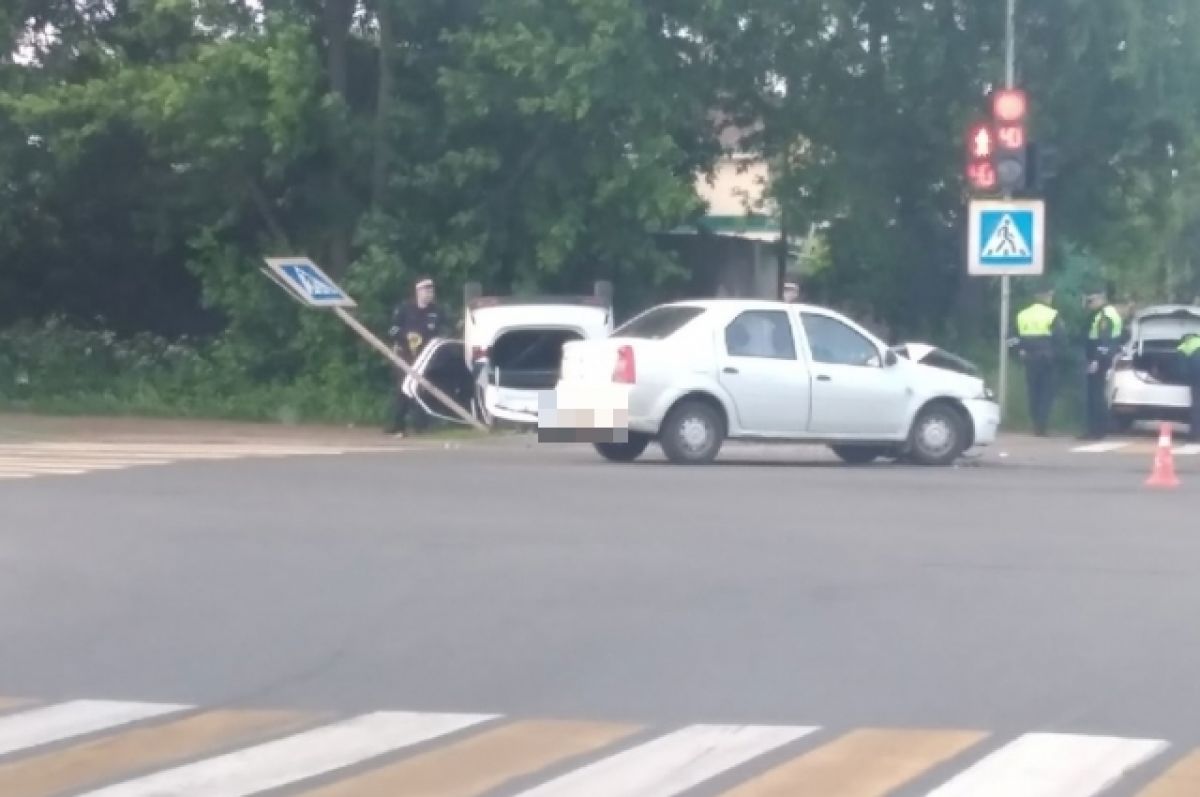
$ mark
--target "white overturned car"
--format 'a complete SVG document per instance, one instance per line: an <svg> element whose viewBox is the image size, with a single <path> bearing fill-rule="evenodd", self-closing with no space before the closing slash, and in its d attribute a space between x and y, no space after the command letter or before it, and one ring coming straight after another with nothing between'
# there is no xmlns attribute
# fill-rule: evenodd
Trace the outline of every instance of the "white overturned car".
<svg viewBox="0 0 1200 797"><path fill-rule="evenodd" d="M1130 329L1130 340L1115 359L1108 376L1107 395L1111 418L1117 430L1128 430L1136 421L1187 421L1192 400L1187 377L1182 368L1183 362L1176 350L1185 335L1200 333L1200 307L1180 305L1162 305L1147 308L1134 315Z"/></svg>
<svg viewBox="0 0 1200 797"><path fill-rule="evenodd" d="M462 339L433 339L413 364L414 369L488 426L503 422L519 426L533 426L538 422L539 403L545 395L551 394L558 379L564 341L607 337L612 331L612 285L598 281L591 296L484 296L478 283L469 283L464 290L464 334ZM462 419L408 375L401 389L429 415L451 423L462 423Z"/></svg>
<svg viewBox="0 0 1200 797"><path fill-rule="evenodd" d="M680 464L713 461L725 439L797 441L829 445L845 462L864 463L880 457L908 458L926 465L948 465L970 448L994 443L999 423L999 408L980 377L904 359L856 323L828 309L770 301L720 299L679 302L657 306L631 319L607 338L566 342L553 410L543 413L539 426L553 431L548 439L590 439L601 456L614 461L633 461L656 439L669 459ZM560 430L575 430L579 436L562 435Z"/></svg>

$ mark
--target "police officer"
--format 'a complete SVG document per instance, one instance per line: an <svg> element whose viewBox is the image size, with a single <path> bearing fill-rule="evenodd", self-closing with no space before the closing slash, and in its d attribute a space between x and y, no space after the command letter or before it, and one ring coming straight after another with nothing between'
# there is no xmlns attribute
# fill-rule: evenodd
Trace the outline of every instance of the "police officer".
<svg viewBox="0 0 1200 797"><path fill-rule="evenodd" d="M394 352L407 363L413 364L430 340L444 334L446 327L444 316L435 299L435 287L432 278L424 277L416 282L414 300L401 303L394 308L389 332ZM397 378L395 395L386 432L402 437L407 431L407 416L413 402L401 391L406 374L402 369L397 368ZM421 430L428 427L428 417L418 407L414 426Z"/></svg>
<svg viewBox="0 0 1200 797"><path fill-rule="evenodd" d="M1177 350L1183 360L1181 373L1185 375L1191 391L1191 402L1189 418L1189 438L1194 442L1200 442L1200 335L1193 333L1185 336L1179 345Z"/></svg>
<svg viewBox="0 0 1200 797"><path fill-rule="evenodd" d="M1019 339L1018 352L1025 365L1029 410L1036 436L1045 437L1055 397L1057 360L1065 338L1065 329L1058 312L1053 306L1054 291L1046 286L1036 294L1035 301L1017 315L1016 324Z"/></svg>
<svg viewBox="0 0 1200 797"><path fill-rule="evenodd" d="M1109 416L1106 394L1107 376L1118 349L1123 332L1123 320L1120 314L1109 301L1106 289L1089 294L1086 298L1087 307L1090 312L1086 349L1086 427L1084 439L1099 440L1106 436L1109 425Z"/></svg>

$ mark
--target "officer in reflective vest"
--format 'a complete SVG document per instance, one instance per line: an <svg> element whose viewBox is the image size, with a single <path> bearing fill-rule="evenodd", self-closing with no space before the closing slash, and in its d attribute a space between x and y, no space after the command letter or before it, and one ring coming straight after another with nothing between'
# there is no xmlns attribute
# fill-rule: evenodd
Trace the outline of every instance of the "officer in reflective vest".
<svg viewBox="0 0 1200 797"><path fill-rule="evenodd" d="M1185 336L1179 345L1177 349L1183 360L1183 365L1181 372L1186 375L1191 393L1191 402L1189 418L1189 436L1192 441L1200 441L1200 335L1192 333Z"/></svg>
<svg viewBox="0 0 1200 797"><path fill-rule="evenodd" d="M1057 357L1061 352L1065 331L1057 310L1053 307L1054 293L1050 288L1043 288L1035 297L1035 301L1017 315L1016 326L1019 338L1018 352L1025 365L1029 411L1036 436L1046 436L1055 396L1056 386Z"/></svg>
<svg viewBox="0 0 1200 797"><path fill-rule="evenodd" d="M1106 395L1107 377L1118 348L1122 334L1123 322L1121 315L1108 300L1107 291L1101 290L1088 295L1086 301L1091 314L1086 349L1087 372L1086 377L1086 427L1084 439L1099 440L1106 436L1109 426L1109 414Z"/></svg>

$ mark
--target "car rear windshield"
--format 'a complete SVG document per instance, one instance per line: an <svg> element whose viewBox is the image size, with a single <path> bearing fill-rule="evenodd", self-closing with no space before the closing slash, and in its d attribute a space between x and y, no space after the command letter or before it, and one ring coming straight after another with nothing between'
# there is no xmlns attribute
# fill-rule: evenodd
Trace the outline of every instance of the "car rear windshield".
<svg viewBox="0 0 1200 797"><path fill-rule="evenodd" d="M663 339L673 334L693 319L704 312L704 308L691 306L665 306L650 310L624 324L613 332L614 337L650 339Z"/></svg>

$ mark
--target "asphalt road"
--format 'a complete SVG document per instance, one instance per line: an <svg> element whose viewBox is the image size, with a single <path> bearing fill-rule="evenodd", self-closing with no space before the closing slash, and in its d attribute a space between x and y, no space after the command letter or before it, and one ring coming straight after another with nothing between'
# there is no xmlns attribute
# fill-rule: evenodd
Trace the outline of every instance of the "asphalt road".
<svg viewBox="0 0 1200 797"><path fill-rule="evenodd" d="M669 727L690 723L785 724L845 730L861 727L979 729L1000 739L1041 731L1169 740L1177 756L1200 744L1200 635L1196 626L1200 598L1200 456L1176 459L1183 487L1166 493L1146 490L1151 440L1116 451L1076 453L1074 441L1013 438L954 469L840 465L818 448L730 446L716 465L694 469L667 465L654 451L630 466L603 462L586 447L525 442L430 444L320 456L185 461L0 481L0 694L49 701L91 698L355 713L387 709L568 718ZM1129 781L1128 794L1171 762L1165 757ZM932 775L908 785L913 795L933 784Z"/></svg>

